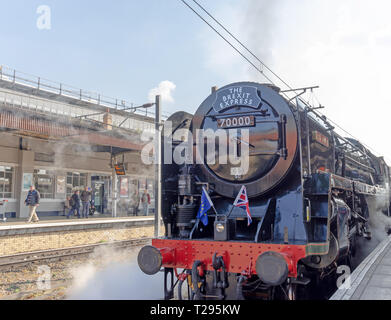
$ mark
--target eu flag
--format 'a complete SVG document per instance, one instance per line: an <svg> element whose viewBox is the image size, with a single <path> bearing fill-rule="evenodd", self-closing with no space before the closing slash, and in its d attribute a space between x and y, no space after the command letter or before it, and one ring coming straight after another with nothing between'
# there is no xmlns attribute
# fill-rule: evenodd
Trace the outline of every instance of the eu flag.
<svg viewBox="0 0 391 320"><path fill-rule="evenodd" d="M208 223L208 219L207 212L213 205L213 204L207 192L203 186L202 190L201 203L197 216L197 219L200 219L202 223L206 226Z"/></svg>

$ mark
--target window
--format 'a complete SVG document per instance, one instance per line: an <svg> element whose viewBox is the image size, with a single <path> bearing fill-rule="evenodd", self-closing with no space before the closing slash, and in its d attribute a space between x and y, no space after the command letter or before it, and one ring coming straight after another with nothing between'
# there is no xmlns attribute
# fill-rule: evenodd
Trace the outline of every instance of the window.
<svg viewBox="0 0 391 320"><path fill-rule="evenodd" d="M13 180L14 168L10 167L2 166L0 166L0 197L3 198L12 198L13 196L13 191L12 193L13 187Z"/></svg>
<svg viewBox="0 0 391 320"><path fill-rule="evenodd" d="M136 179L130 179L129 182L129 193L131 197L134 196L139 193L139 181Z"/></svg>
<svg viewBox="0 0 391 320"><path fill-rule="evenodd" d="M85 173L72 172L68 172L67 175L67 196L71 196L75 190L79 190L84 189L87 185L87 174Z"/></svg>
<svg viewBox="0 0 391 320"><path fill-rule="evenodd" d="M54 189L55 173L52 171L40 169L38 170L34 170L34 177L35 187L39 192L42 199L53 199L54 197Z"/></svg>

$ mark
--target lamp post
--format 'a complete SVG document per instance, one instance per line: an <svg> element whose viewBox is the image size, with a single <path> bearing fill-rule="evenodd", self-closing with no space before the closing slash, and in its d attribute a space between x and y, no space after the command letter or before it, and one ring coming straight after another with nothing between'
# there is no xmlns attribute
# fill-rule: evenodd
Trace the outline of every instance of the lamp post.
<svg viewBox="0 0 391 320"><path fill-rule="evenodd" d="M132 115L136 110L143 108L146 109L151 107L155 105L155 103L147 103L137 107L132 107L123 109L120 111L124 111L131 110ZM131 115L126 117L125 118L121 123L120 123L118 127L121 127L131 116Z"/></svg>
<svg viewBox="0 0 391 320"><path fill-rule="evenodd" d="M118 180L114 164L112 170L112 217L117 217L117 188Z"/></svg>
<svg viewBox="0 0 391 320"><path fill-rule="evenodd" d="M154 234L155 238L160 235L161 217L162 190L161 185L162 181L161 172L161 137L161 96L157 94L155 104L155 147L154 145L155 153L155 187L154 185L155 211L154 209L155 217Z"/></svg>

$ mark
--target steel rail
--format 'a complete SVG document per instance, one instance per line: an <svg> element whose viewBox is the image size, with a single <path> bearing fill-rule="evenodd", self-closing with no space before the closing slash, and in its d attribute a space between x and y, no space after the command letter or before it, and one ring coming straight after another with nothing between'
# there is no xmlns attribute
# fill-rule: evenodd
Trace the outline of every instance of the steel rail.
<svg viewBox="0 0 391 320"><path fill-rule="evenodd" d="M57 249L38 251L18 254L5 256L0 256L0 268L8 267L13 266L30 263L38 261L47 260L57 259L61 258L88 254L93 252L96 248L101 247L107 247L115 249L118 248L128 248L135 247L146 244L150 242L152 238L139 238L141 239L136 239L121 241L102 243Z"/></svg>

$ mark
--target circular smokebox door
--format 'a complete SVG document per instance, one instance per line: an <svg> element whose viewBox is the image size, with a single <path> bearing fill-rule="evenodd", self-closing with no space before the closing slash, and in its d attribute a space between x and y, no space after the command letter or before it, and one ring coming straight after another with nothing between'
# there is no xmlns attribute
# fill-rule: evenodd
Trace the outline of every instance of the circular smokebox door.
<svg viewBox="0 0 391 320"><path fill-rule="evenodd" d="M297 150L297 128L295 118L286 100L273 89L268 86L255 83L244 82L230 85L222 88L211 95L203 102L193 118L193 141L202 141L203 144L197 143L194 160L202 158L203 163L198 166L205 180L215 185L215 192L228 197L235 197L244 183L249 197L257 196L273 188L285 177L293 163ZM238 160L243 156L242 151L248 148L248 166L243 166ZM208 133L205 138L201 140L198 130L202 132L216 133L214 139L208 139ZM242 97L249 97L250 101L244 101ZM224 149L227 154L224 158ZM232 101L227 101L230 97Z"/></svg>

